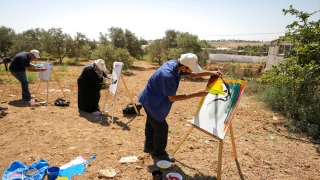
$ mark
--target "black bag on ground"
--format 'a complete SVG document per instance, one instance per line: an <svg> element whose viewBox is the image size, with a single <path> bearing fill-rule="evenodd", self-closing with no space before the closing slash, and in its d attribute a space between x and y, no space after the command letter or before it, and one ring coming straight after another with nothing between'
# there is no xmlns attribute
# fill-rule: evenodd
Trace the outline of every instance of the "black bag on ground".
<svg viewBox="0 0 320 180"><path fill-rule="evenodd" d="M128 103L126 107L122 109L123 114L137 114L134 107L132 103ZM140 111L143 106L141 105L143 104L135 104L137 109L140 115Z"/></svg>
<svg viewBox="0 0 320 180"><path fill-rule="evenodd" d="M55 101L54 105L57 106L69 106L70 102L61 98L59 98Z"/></svg>

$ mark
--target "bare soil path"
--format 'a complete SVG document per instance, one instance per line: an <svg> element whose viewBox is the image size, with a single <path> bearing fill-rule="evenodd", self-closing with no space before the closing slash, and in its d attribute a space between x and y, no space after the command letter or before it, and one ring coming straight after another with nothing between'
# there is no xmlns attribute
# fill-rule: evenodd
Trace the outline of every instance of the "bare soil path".
<svg viewBox="0 0 320 180"><path fill-rule="evenodd" d="M9 83L15 79L9 74L1 74L1 78L7 81L0 81L0 100L4 102L0 106L10 108L1 114L5 117L0 118L0 171L1 175L13 161L19 160L29 165L43 157L52 165L60 166L81 155L88 159L94 154L97 154L97 158L91 162L83 176L73 176L72 180L105 179L97 171L112 168L118 173L113 179L126 180L147 180L152 179L151 172L158 169L156 163L149 154L143 153L145 113L142 109L140 115L123 116L122 109L130 100L124 85L120 82L116 98L114 117L114 123L111 123L111 110L113 98L105 89L101 91L102 97L100 101L100 106L108 102L110 115L103 114L98 116L78 111L77 106L77 87L76 80L82 70L83 66L68 67L67 72L55 72L61 78L59 82L64 90L69 89L64 99L71 101L70 107L58 107L53 105L54 100L62 96L57 81L49 81L49 104L45 106L38 105L35 110L31 109L28 102L21 101L19 84ZM287 138L265 130L263 126L282 134L289 134L284 127L285 119L269 110L253 96L247 96L245 92L233 120L233 126L239 166L235 164L230 138L228 134L224 141L222 165L222 179L320 179L320 145ZM179 149L175 156L177 160L170 168L162 171L164 175L170 172L177 172L183 175L185 180L210 180L215 178L217 172L218 150L218 141L198 130L194 129ZM168 152L172 151L178 144L190 128L188 120L192 119L200 100L197 98L175 103L167 118L169 129ZM137 97L144 87L148 79L155 70L158 65L143 61L135 61L131 76L123 76L133 98L137 103ZM205 88L208 79L201 79L196 81L181 81L178 93L186 93ZM30 85L30 90L38 98L46 100L46 84L37 82ZM139 160L134 163L119 163L120 158L128 156L138 156ZM39 92L35 92L39 85Z"/></svg>

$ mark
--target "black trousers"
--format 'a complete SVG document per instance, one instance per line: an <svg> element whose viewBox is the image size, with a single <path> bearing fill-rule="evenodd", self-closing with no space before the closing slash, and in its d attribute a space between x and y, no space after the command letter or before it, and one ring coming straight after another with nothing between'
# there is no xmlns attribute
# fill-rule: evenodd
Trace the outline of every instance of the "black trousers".
<svg viewBox="0 0 320 180"><path fill-rule="evenodd" d="M153 149L152 155L157 156L167 154L165 150L167 145L168 133L168 125L165 119L164 122L160 122L156 120L150 115L146 109L147 108L144 108L147 115L147 117L145 127L145 145L144 143L145 148Z"/></svg>

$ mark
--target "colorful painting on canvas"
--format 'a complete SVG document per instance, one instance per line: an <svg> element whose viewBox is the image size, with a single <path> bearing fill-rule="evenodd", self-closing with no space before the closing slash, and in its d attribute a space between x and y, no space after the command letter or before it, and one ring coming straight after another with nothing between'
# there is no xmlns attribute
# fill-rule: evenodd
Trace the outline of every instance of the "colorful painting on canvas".
<svg viewBox="0 0 320 180"><path fill-rule="evenodd" d="M202 98L199 105L195 116L192 122L195 125L219 138L224 139L225 135L232 120L232 118L243 93L246 83L245 81L241 80L231 79L227 78L223 78L211 77L207 84L206 90L209 91L208 95Z"/></svg>

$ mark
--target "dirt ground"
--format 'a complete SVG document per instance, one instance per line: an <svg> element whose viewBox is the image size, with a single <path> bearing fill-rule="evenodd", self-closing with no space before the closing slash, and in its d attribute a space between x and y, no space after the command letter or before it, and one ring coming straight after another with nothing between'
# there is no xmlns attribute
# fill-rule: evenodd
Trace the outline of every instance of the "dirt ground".
<svg viewBox="0 0 320 180"><path fill-rule="evenodd" d="M130 95L136 103L137 97L144 87L148 79L158 66L144 61L136 61L133 68L129 71L132 75L123 77L124 81L120 82L116 96L111 96L106 89L102 90L100 104L101 108L106 102L109 106L109 114L95 115L78 111L77 104L77 87L76 80L83 67L79 66L68 67L66 72L60 72L54 66L55 76L61 77L59 81L53 80L48 83L37 81L29 86L30 91L39 101L47 99L46 90L49 89L48 98L49 102L47 106L38 105L33 111L28 102L21 100L20 84L13 83L15 80L10 73L1 72L0 77L0 93L1 107L8 107L8 110L1 113L0 124L0 172L2 177L5 170L14 160L19 160L29 165L42 158L49 162L50 166L61 166L81 155L88 159L93 155L98 155L89 165L86 172L82 176L74 175L72 180L105 179L98 171L113 168L116 172L116 176L112 179L125 180L147 180L152 179L151 172L159 169L156 165L157 160L143 152L145 113L142 109L140 115L123 115L122 110L130 101ZM235 160L229 132L223 142L222 179L320 179L320 146L303 140L291 139L282 135L297 136L288 133L285 127L286 121L283 117L269 110L253 96L248 96L244 91L244 95L233 118L233 127L238 164ZM169 168L162 171L164 176L170 172L176 172L181 174L185 180L210 180L216 178L218 166L218 153L219 145L217 140L197 129L193 129L179 148L174 156L177 161ZM199 103L200 98L196 98L175 103L167 119L169 126L169 137L167 149L169 153L173 151L183 139L191 127L188 120L192 119ZM183 94L205 88L208 78L193 81L182 80L177 94ZM52 105L59 96L71 102L69 107L60 107ZM137 156L139 160L133 163L120 163L120 158L129 156ZM114 123L112 123L112 111L114 115ZM115 101L114 111L111 110ZM125 89L125 84L129 91ZM61 90L65 93L65 98Z"/></svg>

